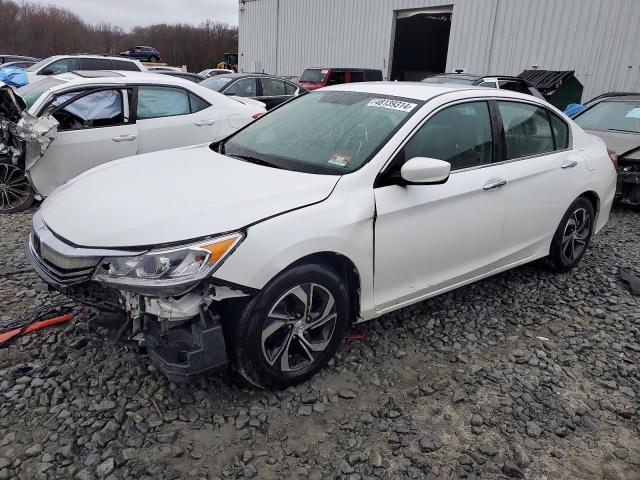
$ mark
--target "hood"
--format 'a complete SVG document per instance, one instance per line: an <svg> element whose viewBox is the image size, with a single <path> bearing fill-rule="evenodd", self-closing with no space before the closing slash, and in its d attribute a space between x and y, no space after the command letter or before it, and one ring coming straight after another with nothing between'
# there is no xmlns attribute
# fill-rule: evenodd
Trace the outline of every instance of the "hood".
<svg viewBox="0 0 640 480"><path fill-rule="evenodd" d="M605 142L608 148L614 151L621 158L636 160L640 160L640 134L628 133L609 131L604 131L586 130L587 132L600 138Z"/></svg>
<svg viewBox="0 0 640 480"><path fill-rule="evenodd" d="M214 153L206 144L192 147L162 151L130 157L105 164L84 173L55 190L45 201L41 209L44 222L57 235L78 246L111 248L156 245L185 241L236 230L269 217L324 200L329 196L340 177L295 172L257 165Z"/></svg>

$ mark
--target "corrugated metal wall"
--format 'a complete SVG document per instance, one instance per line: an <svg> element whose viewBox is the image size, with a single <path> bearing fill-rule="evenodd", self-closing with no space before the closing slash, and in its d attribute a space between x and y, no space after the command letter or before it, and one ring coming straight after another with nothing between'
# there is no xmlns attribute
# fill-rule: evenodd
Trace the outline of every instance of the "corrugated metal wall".
<svg viewBox="0 0 640 480"><path fill-rule="evenodd" d="M640 90L640 35L638 25L640 17L640 0L337 0L240 0L240 66L243 71L264 71L281 75L300 75L307 66L351 66L377 68L388 74L396 10L453 5L453 14L447 62L448 72L458 67L473 73L517 74L533 65L550 70L575 70L578 78L585 86L583 100L610 90Z"/></svg>

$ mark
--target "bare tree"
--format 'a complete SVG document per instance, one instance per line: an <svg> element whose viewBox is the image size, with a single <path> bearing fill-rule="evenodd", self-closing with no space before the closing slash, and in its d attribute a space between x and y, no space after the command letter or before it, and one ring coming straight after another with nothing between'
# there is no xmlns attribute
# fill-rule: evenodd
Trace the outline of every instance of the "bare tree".
<svg viewBox="0 0 640 480"><path fill-rule="evenodd" d="M237 51L238 39L238 28L207 19L198 26L177 23L146 26L137 26L127 33L122 28L103 22L93 25L85 23L79 16L68 10L50 5L38 5L27 2L17 3L12 0L0 0L0 52L39 57L45 57L56 54L83 53L114 54L135 45L151 45L160 51L164 61L174 65L187 65L190 70L195 71L214 66L221 60L224 52Z"/></svg>

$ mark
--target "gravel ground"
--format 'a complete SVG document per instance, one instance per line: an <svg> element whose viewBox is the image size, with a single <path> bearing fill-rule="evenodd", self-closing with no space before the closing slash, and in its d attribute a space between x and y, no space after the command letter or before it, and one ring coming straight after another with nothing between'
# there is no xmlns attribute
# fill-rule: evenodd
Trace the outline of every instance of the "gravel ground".
<svg viewBox="0 0 640 480"><path fill-rule="evenodd" d="M277 392L255 390L228 374L187 385L171 384L130 347L110 341L102 331L90 332L80 309L75 322L26 336L0 350L0 478L39 479L219 478L312 479L417 478L640 479L640 371L640 297L633 297L616 276L620 266L640 267L640 212L615 210L608 227L596 237L580 268L568 275L554 275L537 265L526 266L397 312L356 328L365 339L346 341L332 365L307 384ZM0 329L54 297L26 266L21 243L30 225L30 214L0 217Z"/></svg>

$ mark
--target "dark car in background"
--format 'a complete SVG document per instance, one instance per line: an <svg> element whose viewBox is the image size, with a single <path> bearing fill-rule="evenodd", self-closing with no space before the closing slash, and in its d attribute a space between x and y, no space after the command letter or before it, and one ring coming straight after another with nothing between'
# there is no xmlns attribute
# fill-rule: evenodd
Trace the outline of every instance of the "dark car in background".
<svg viewBox="0 0 640 480"><path fill-rule="evenodd" d="M544 97L533 84L519 77L500 75L488 75L484 76L464 73L441 73L426 78L421 81L427 83L450 84L464 84L472 86L478 86L508 90L531 95L544 100Z"/></svg>
<svg viewBox="0 0 640 480"><path fill-rule="evenodd" d="M617 155L618 165L618 187L617 194L622 203L636 206L640 206L640 93L621 93L617 92L613 94L605 94L589 101L585 110L575 116L574 120L577 124L590 133L599 137L604 140L609 150Z"/></svg>
<svg viewBox="0 0 640 480"><path fill-rule="evenodd" d="M177 71L169 70L155 70L151 72L160 74L167 75L191 81L195 83L200 83L207 78L199 74L194 73Z"/></svg>
<svg viewBox="0 0 640 480"><path fill-rule="evenodd" d="M2 65L8 63L16 62L29 61L34 63L37 62L37 59L33 57L24 56L16 55L0 55L0 65Z"/></svg>
<svg viewBox="0 0 640 480"><path fill-rule="evenodd" d="M149 62L158 62L162 59L159 51L152 47L146 46L134 46L125 51L120 52L120 56L125 56L127 57Z"/></svg>
<svg viewBox="0 0 640 480"><path fill-rule="evenodd" d="M308 90L313 90L327 86L348 83L359 82L382 81L383 77L381 70L358 68L307 68L300 77L299 84Z"/></svg>
<svg viewBox="0 0 640 480"><path fill-rule="evenodd" d="M271 109L296 96L307 91L305 88L284 78L280 77L263 74L229 74L219 75L207 78L199 84L203 86L227 95L251 98L264 103L267 110Z"/></svg>

